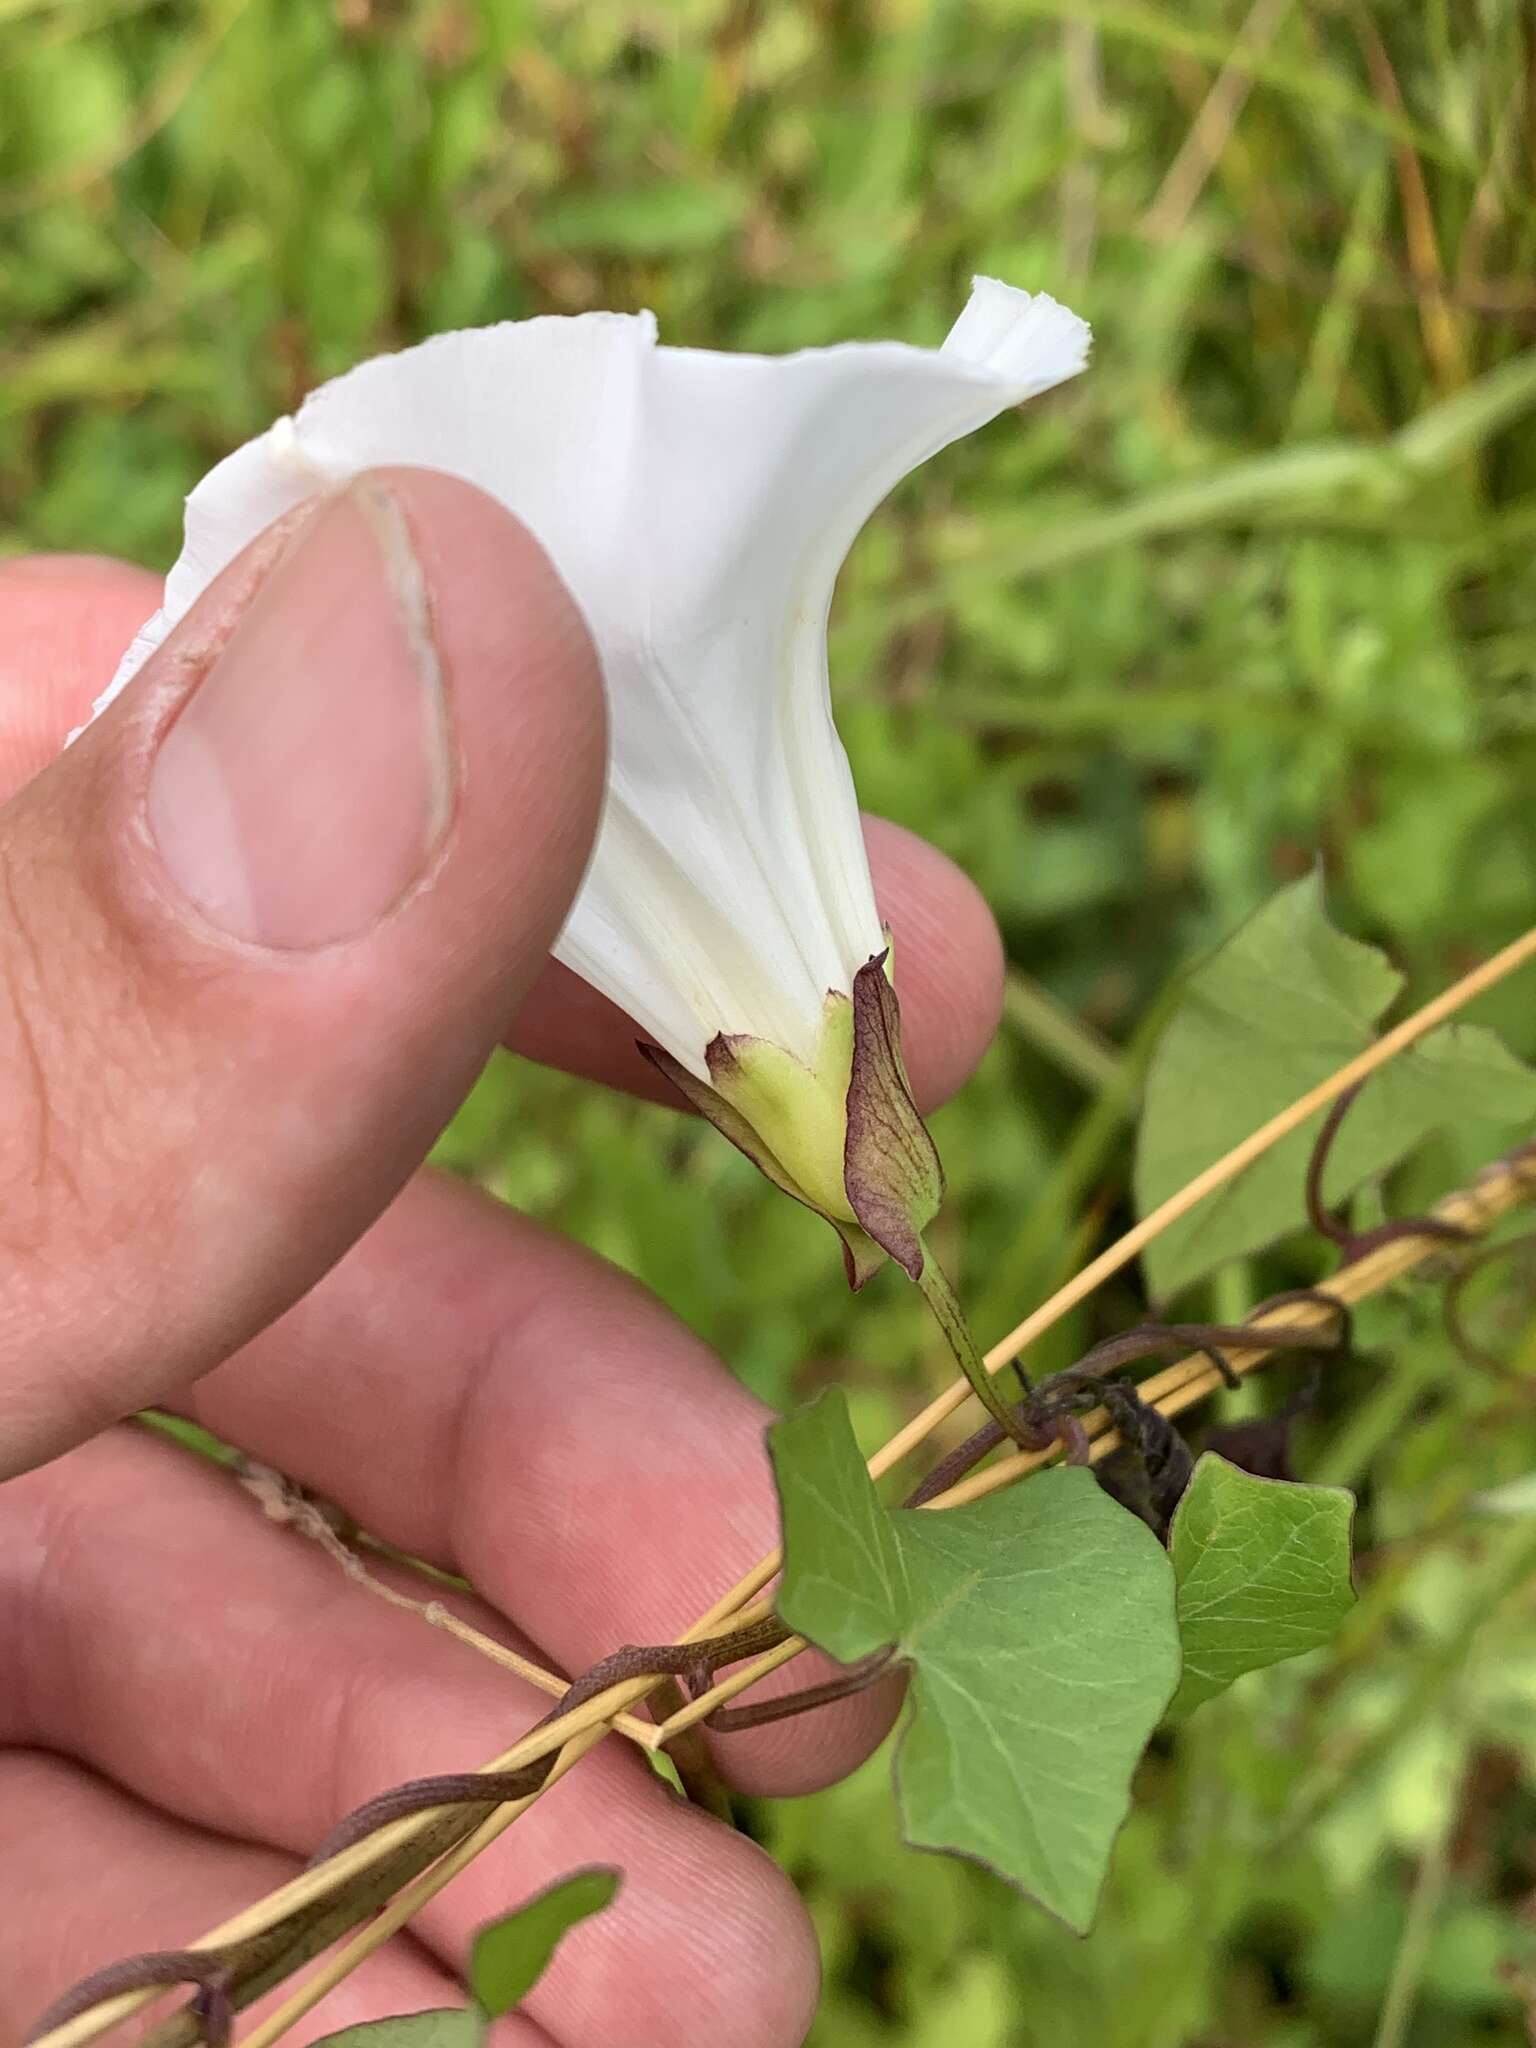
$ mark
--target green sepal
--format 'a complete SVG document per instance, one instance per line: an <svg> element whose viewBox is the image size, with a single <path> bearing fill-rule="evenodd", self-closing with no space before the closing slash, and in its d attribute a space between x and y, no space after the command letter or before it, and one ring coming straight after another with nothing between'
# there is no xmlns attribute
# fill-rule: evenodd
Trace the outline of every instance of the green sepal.
<svg viewBox="0 0 1536 2048"><path fill-rule="evenodd" d="M786 1172L746 1118L710 1085L704 1082L662 1048L644 1041L636 1041L638 1050L708 1121L755 1165L776 1187L808 1207L817 1207Z"/></svg>
<svg viewBox="0 0 1536 2048"><path fill-rule="evenodd" d="M944 1183L938 1154L916 1108L901 1051L899 1007L888 973L889 947L856 973L851 997L829 990L814 1058L810 1064L768 1041L745 1034L717 1034L705 1049L708 1082L658 1046L639 1041L639 1049L661 1074L777 1187L830 1223L840 1236L849 1286L857 1292L889 1253L915 1281L924 1271L922 1232L940 1207Z"/></svg>
<svg viewBox="0 0 1536 2048"><path fill-rule="evenodd" d="M887 953L872 957L853 979L853 1049L847 1098L843 1180L851 1209L867 1235L917 1281L925 1266L922 1233L941 1207L945 1180L938 1152L915 1104L901 1049L899 1004L886 971Z"/></svg>
<svg viewBox="0 0 1536 2048"><path fill-rule="evenodd" d="M711 1081L718 1094L747 1121L809 1205L831 1220L857 1221L844 1186L843 1164L848 1092L855 1056L854 1007L848 996L830 990L823 1002L822 1022L811 1064L767 1040L744 1034L717 1034L704 1051Z"/></svg>
<svg viewBox="0 0 1536 2048"><path fill-rule="evenodd" d="M639 1050L707 1120L783 1192L830 1223L839 1236L849 1287L858 1292L883 1261L885 1255L849 1214L831 1214L796 1181L750 1121L726 1096L700 1079L662 1048L639 1041ZM729 1056L738 1074L759 1064L750 1054L744 1061L738 1051ZM733 1042L739 1048L751 1044L754 1054L778 1051L759 1043L739 1039ZM729 1047L732 1042L720 1037L710 1049ZM726 1065L717 1057L711 1059L712 1069Z"/></svg>

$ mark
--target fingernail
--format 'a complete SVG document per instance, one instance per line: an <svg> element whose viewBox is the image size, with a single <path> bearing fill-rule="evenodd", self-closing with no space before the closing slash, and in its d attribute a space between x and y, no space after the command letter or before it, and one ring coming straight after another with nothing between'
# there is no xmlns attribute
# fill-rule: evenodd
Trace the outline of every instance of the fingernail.
<svg viewBox="0 0 1536 2048"><path fill-rule="evenodd" d="M423 579L400 506L381 485L364 477L345 488L306 521L164 739L152 771L148 802L150 825L168 873L210 922L235 937L285 951L313 948L361 934L397 903L421 874L447 820L452 784L449 716Z"/></svg>

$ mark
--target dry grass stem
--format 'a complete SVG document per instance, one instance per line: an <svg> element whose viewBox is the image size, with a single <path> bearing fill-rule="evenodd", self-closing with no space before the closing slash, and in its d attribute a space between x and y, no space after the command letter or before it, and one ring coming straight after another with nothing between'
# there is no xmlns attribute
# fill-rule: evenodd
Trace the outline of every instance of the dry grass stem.
<svg viewBox="0 0 1536 2048"><path fill-rule="evenodd" d="M297 1876L186 1946L198 1951L225 1948L283 1926L398 1854L420 1848L421 1866L462 1846L456 1841L436 1842L446 1816L435 1808L394 1821ZM590 1732L594 1741L609 1731L613 1715L640 1701L662 1681L658 1678L640 1678L610 1688L560 1718L544 1724L480 1768L488 1773L520 1769ZM32 2048L80 2048L164 1995L156 1990L122 1993L42 2035ZM772 1601L761 1600L741 1606L733 1590L679 1638L696 1643L772 1612ZM448 1819L462 1820L462 1813L455 1809Z"/></svg>
<svg viewBox="0 0 1536 2048"><path fill-rule="evenodd" d="M350 1579L371 1594L445 1632L501 1668L555 1699L565 1695L571 1682L489 1636L453 1612L441 1599L422 1600L382 1580L338 1531L322 1507L276 1469L248 1458L234 1470L240 1485L256 1499L267 1518L316 1543ZM623 1712L613 1717L610 1726L644 1748L656 1747L657 1725ZM406 1567L415 1561L400 1560ZM392 1560L394 1552L382 1553Z"/></svg>
<svg viewBox="0 0 1536 2048"><path fill-rule="evenodd" d="M663 1745L705 1720L718 1709L757 1684L760 1680L789 1663L810 1645L802 1638L790 1636L783 1642L716 1682L660 1724L659 1739Z"/></svg>
<svg viewBox="0 0 1536 2048"><path fill-rule="evenodd" d="M268 2048L405 1926L442 1889L488 1847L541 1795L581 1759L608 1731L597 1726L572 1739L560 1753L539 1792L497 1807L445 1856L400 1890L385 1908L285 2002L246 2037L241 2048Z"/></svg>
<svg viewBox="0 0 1536 2048"><path fill-rule="evenodd" d="M1500 1216L1536 1194L1536 1146L1529 1146L1490 1167L1473 1185L1446 1198L1430 1213L1476 1234L1487 1230ZM1351 1305L1381 1291L1416 1268L1444 1255L1446 1247L1440 1239L1397 1239L1342 1267L1323 1284L1327 1292ZM1196 1355L1179 1361L1138 1383L1141 1394L1166 1414L1178 1413L1221 1388L1221 1377L1204 1357ZM1055 1458L1053 1450L1042 1453L1014 1453L967 1477L926 1506L955 1507L997 1491ZM1255 1328L1271 1324L1289 1327L1324 1325L1332 1318L1324 1304L1291 1302L1254 1318ZM1083 1418L1096 1458L1107 1455L1119 1442L1101 1408ZM1232 1369L1241 1375L1279 1355L1271 1349L1233 1350L1224 1353Z"/></svg>
<svg viewBox="0 0 1536 2048"><path fill-rule="evenodd" d="M570 1681L549 1672L466 1623L439 1601L413 1603L426 1621L450 1634L485 1658L535 1686L551 1697L560 1698L569 1688ZM657 1725L621 1711L610 1718L609 1726L644 1749L657 1747Z"/></svg>
<svg viewBox="0 0 1536 2048"><path fill-rule="evenodd" d="M1404 140L1394 148L1398 186L1410 271L1415 289L1424 344L1442 393L1450 394L1468 381L1467 354L1461 317L1449 298L1429 191L1417 152ZM1353 9L1356 30L1374 88L1382 105L1399 119L1406 119L1407 110L1393 65L1379 29L1365 6Z"/></svg>
<svg viewBox="0 0 1536 2048"><path fill-rule="evenodd" d="M1536 927L1531 928L1389 1031L1367 1049L1286 1108L1164 1202L1085 1267L984 1355L987 1369L995 1374L1213 1191L1232 1180L1260 1156L1404 1050L1536 956ZM869 1463L872 1476L881 1476L915 1449L968 1398L969 1386L959 1378L888 1442Z"/></svg>
<svg viewBox="0 0 1536 2048"><path fill-rule="evenodd" d="M1291 0L1256 0L1212 86L1140 224L1142 234L1155 241L1170 242L1180 234L1230 139L1255 80L1248 65L1269 47L1290 9Z"/></svg>

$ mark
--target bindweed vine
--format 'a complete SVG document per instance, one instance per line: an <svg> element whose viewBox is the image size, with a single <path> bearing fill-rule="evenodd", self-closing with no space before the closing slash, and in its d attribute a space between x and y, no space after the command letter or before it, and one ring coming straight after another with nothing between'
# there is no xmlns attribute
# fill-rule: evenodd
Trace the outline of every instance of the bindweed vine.
<svg viewBox="0 0 1536 2048"><path fill-rule="evenodd" d="M156 2048L228 2040L232 2016L372 1914L378 1915L250 2037L250 2048L266 2048L398 1927L664 1680L681 1684L684 1702L656 1725L632 1721L628 1733L662 1750L701 1723L720 1735L813 1710L905 1667L923 1675L901 1624L833 1679L766 1702L732 1703L816 1640L841 1656L840 1632L811 1628L795 1550L805 1523L793 1500L794 1465L780 1465L788 1553L767 1558L676 1644L623 1647L572 1681L546 1718L482 1770L417 1779L383 1793L340 1822L304 1875L186 1949L131 1958L86 1978L44 2015L31 2039L47 2048L77 2048L175 1984L197 1983L198 2000L152 2033ZM1104 1528L1072 1468L1128 1455L1145 1484L1147 1519L1173 1531L1200 1477L1175 1416L1285 1353L1337 1358L1348 1352L1353 1306L1439 1258L1464 1260L1449 1276L1448 1315L1454 1320L1458 1278L1503 1249L1460 1253L1536 1191L1536 1145L1522 1143L1428 1213L1352 1232L1322 1194L1363 1081L1536 952L1533 931L1315 1085L1164 1202L986 1357L991 1374L1167 1227L1325 1110L1311 1143L1300 1192L1309 1220L1340 1247L1341 1265L1324 1282L1267 1298L1238 1323L1144 1322L1095 1344L1071 1365L1036 1384L932 1465L895 1512L851 1495L847 1510L884 1541L923 1545L941 1525L981 1532L966 1515L1046 1467L1057 1467L1053 1492L1026 1490ZM915 1449L965 1396L961 1380L869 1462L876 1477ZM1056 1897L1047 1881L1020 1879L1066 1917L1089 1905L1102 1874L1097 1866L1071 1872ZM1167 1558L1146 1531L1113 1535L1146 1581L1177 1591ZM1168 1708L1172 1681L1158 1676L1146 1684L1146 1730ZM1114 1377L1139 1359L1173 1354L1172 1363L1133 1384ZM1120 1790L1108 1785L1104 1855L1124 1807ZM829 1435L818 1449L831 1473L840 1454ZM1146 1739L1139 1726L1123 1732L1128 1756ZM1039 1556L1050 1532L1044 1519L1031 1526Z"/></svg>
<svg viewBox="0 0 1536 2048"><path fill-rule="evenodd" d="M1107 1398L1099 1414L1072 1415L1065 1448L1098 1463L1127 1441L1150 1464L1170 1437L1136 1440L1150 1419L1170 1431L1172 1415L1256 1365L1292 1350L1336 1352L1344 1348L1351 1304L1430 1257L1450 1232L1468 1241L1507 1208L1536 1193L1536 1147L1526 1147L1488 1171L1480 1185L1448 1200L1441 1213L1412 1220L1344 1265L1332 1286L1303 1290L1259 1305L1252 1320L1236 1325L1148 1325L1104 1341L1014 1405L1021 1427L1060 1438L1068 1404L1091 1390ZM606 1693L668 1676L683 1678L693 1696L687 1713L655 1730L655 1747L698 1720L722 1735L812 1710L881 1680L892 1668L891 1652L880 1652L835 1679L756 1705L732 1710L728 1699L766 1674L765 1663L805 1648L778 1620L766 1615L701 1641L623 1648L582 1674L532 1736L561 1722ZM123 1960L83 1980L40 2021L32 2040L67 2039L67 2023L125 1997L195 1982L203 1991L180 2022L184 2039L199 2034L213 2048L227 2040L235 2006L247 2002L238 1948L231 1946L151 1953ZM455 1806L460 1828L482 1822L493 1808L533 1799L551 1778L562 1751L548 1750L515 1770L452 1774L412 1781L378 1796L341 1823L313 1860L329 1862L393 1823ZM967 1477L1007 1438L990 1420L931 1469L906 1498L907 1509L957 1503ZM1176 1349L1189 1355L1140 1390L1102 1378L1134 1358ZM1262 1319L1296 1306L1316 1307L1325 1317L1319 1325L1272 1325ZM1062 1442L1037 1443L1027 1467L1034 1471L1060 1454ZM759 1660L735 1679L717 1682L722 1668L749 1657Z"/></svg>

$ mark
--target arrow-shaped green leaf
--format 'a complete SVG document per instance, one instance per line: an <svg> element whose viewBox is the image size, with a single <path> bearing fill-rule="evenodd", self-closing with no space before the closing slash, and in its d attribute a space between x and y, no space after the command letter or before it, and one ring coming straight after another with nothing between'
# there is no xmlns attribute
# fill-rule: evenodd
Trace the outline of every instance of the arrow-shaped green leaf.
<svg viewBox="0 0 1536 2048"><path fill-rule="evenodd" d="M1178 1680L1179 1660L1171 1571L1165 1554L1145 1526L1104 1495L1087 1470L1051 1470L971 1506L942 1512L888 1510L879 1503L853 1436L843 1395L835 1388L777 1424L769 1434L782 1511L786 1560L779 1609L788 1624L845 1662L890 1644L912 1673L909 1717L897 1763L907 1841L981 1861L1027 1891L1076 1930L1092 1920L1113 1841L1128 1808L1131 1773Z"/></svg>
<svg viewBox="0 0 1536 2048"><path fill-rule="evenodd" d="M477 2007L432 2010L380 2019L347 2027L315 2043L313 2048L478 2048L486 2030L486 2017Z"/></svg>
<svg viewBox="0 0 1536 2048"><path fill-rule="evenodd" d="M589 1867L555 1883L512 1912L480 1929L472 1947L469 1974L471 1987L485 2012L495 2018L519 2005L543 1973L560 1941L576 1924L608 1907L620 1886L620 1872L608 1867Z"/></svg>
<svg viewBox="0 0 1536 2048"><path fill-rule="evenodd" d="M1243 1673L1297 1656L1329 1640L1352 1603L1350 1534L1354 1500L1344 1489L1288 1483L1255 1477L1209 1452L1200 1459L1169 1532L1185 1671L1171 1711L1180 1716L1224 1689Z"/></svg>

